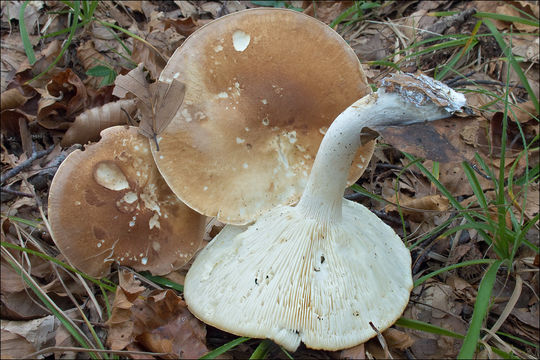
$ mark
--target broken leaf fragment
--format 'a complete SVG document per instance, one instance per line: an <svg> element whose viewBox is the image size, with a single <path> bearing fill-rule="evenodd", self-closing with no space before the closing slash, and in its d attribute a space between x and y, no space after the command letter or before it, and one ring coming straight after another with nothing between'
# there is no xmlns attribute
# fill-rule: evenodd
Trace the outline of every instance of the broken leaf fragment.
<svg viewBox="0 0 540 360"><path fill-rule="evenodd" d="M138 280L134 279L133 274L123 271L120 275L120 282L113 305L112 315L107 324L109 328L108 345L115 350L120 350L131 347L141 347L151 352L170 353L164 358L198 358L208 352L205 342L206 332L205 326L188 311L185 302L171 290L155 290L147 294Z"/></svg>

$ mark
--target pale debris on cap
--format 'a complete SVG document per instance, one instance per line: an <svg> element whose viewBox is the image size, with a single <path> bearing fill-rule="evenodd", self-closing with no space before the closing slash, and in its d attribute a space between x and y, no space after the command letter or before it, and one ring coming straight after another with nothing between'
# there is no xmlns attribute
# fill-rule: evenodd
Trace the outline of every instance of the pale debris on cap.
<svg viewBox="0 0 540 360"><path fill-rule="evenodd" d="M343 199L343 221L326 223L307 218L295 207L278 206L249 227L228 226L197 256L185 280L185 298L191 312L206 323L237 335L271 339L292 352L302 343L313 349L336 350L350 347L366 341L377 334L368 323L372 322L380 332L392 325L400 316L407 304L412 285L410 252L392 229L362 205Z"/></svg>
<svg viewBox="0 0 540 360"><path fill-rule="evenodd" d="M166 274L186 264L191 258L200 245L204 231L205 218L182 203L170 190L160 175L154 163L147 138L138 133L137 128L117 125L101 132L102 139L97 143L86 147L84 151L75 151L66 158L59 168L51 184L48 211L54 239L58 247L74 266L92 276L100 277L107 274L112 263L129 266L139 271L148 270L155 274Z"/></svg>
<svg viewBox="0 0 540 360"><path fill-rule="evenodd" d="M206 216L217 216L221 222L236 224L246 224L277 205L295 203L301 195L318 148L325 132L335 117L353 102L371 91L355 53L339 35L325 24L307 15L290 10L257 8L224 16L204 26L191 35L173 55L161 74L159 81L169 83L176 79L186 84L184 100L177 114L158 139L160 150L153 149L153 155L160 171L172 190L189 206ZM360 149L350 170L349 184L353 183L361 176L371 157L374 146L373 140Z"/></svg>

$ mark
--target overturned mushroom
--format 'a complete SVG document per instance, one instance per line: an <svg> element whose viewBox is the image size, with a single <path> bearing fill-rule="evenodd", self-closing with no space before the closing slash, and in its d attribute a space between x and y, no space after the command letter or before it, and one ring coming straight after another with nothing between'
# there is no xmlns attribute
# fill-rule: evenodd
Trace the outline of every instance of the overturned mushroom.
<svg viewBox="0 0 540 360"><path fill-rule="evenodd" d="M48 211L54 239L58 247L74 266L91 275L100 277L106 275L113 262L132 267L139 271L148 270L156 274L165 274L182 266L189 261L199 246L204 232L204 218L181 202L171 191L161 177L153 161L147 138L139 134L135 127L115 126L101 132L102 139L97 143L86 147L84 151L76 151L70 154L60 166L51 184Z"/></svg>
<svg viewBox="0 0 540 360"><path fill-rule="evenodd" d="M271 339L293 352L301 342L314 349L337 350L357 345L376 335L371 323L382 332L394 323L407 305L412 284L410 253L394 231L362 205L342 198L350 165L360 142L360 133L365 126L376 130L383 127L445 118L465 104L465 98L443 84L422 75L416 76L404 74L386 79L378 91L355 102L339 115L328 130L321 144L304 193L296 206L278 206L247 227L228 226L199 254L187 275L185 285L185 298L191 312L204 322L238 335Z"/></svg>
<svg viewBox="0 0 540 360"><path fill-rule="evenodd" d="M233 224L246 224L276 205L297 203L305 186L317 150L325 132L335 117L353 102L371 91L355 53L337 33L321 22L307 15L290 10L257 8L228 15L215 20L193 33L172 56L160 76L159 82L172 83L177 79L186 85L184 100L175 117L159 137L159 151L153 145L153 153L158 168L173 191L189 206L206 216L217 216L220 221ZM358 152L348 178L348 183L352 184L360 177L373 152L374 142L367 142Z"/></svg>

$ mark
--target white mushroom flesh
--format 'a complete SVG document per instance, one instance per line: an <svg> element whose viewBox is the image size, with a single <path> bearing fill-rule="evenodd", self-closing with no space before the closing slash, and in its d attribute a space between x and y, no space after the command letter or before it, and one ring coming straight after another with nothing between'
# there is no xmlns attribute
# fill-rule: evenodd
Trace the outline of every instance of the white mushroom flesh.
<svg viewBox="0 0 540 360"><path fill-rule="evenodd" d="M185 283L185 299L191 311L200 319L221 329L243 336L269 338L293 352L303 341L308 348L331 350L337 350L357 345L376 335L369 322L382 332L397 320L406 306L413 285L410 252L393 230L363 206L342 198L348 171L355 153L360 145L360 133L365 126L377 129L386 126L441 119L450 115L446 108L457 109L465 105L464 98L442 84L409 75L399 75L390 79L393 83L357 101L338 116L326 132L301 199L297 206L278 206L248 227L227 226L199 255L188 272ZM449 93L439 97L441 91Z"/></svg>

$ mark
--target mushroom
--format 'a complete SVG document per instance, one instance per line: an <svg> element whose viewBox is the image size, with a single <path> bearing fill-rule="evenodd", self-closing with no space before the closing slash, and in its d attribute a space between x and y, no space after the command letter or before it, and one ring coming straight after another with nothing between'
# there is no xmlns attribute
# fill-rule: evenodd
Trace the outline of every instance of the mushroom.
<svg viewBox="0 0 540 360"><path fill-rule="evenodd" d="M423 75L402 74L386 78L379 90L358 100L339 115L328 130L321 144L306 187L297 206L278 206L260 217L251 225L242 227L227 225L209 245L200 252L187 274L184 295L190 311L201 320L215 327L238 335L271 339L292 352L301 342L313 349L336 350L354 346L376 335L371 323L382 332L397 320L407 304L412 287L411 260L409 251L394 231L365 207L342 198L350 165L360 142L360 134L364 126L376 130L386 126L407 124L444 118L465 105L465 98L443 84Z"/></svg>
<svg viewBox="0 0 540 360"><path fill-rule="evenodd" d="M77 150L69 155L62 163L53 179L49 194L48 213L54 240L63 255L77 268L92 276L101 277L107 274L113 262L132 267L139 271L148 270L155 274L163 275L182 266L188 262L200 245L204 232L205 218L182 203L171 191L160 175L154 163L147 138L139 134L137 128L124 126L115 126L101 132L102 139L97 143L86 147L84 151Z"/></svg>
<svg viewBox="0 0 540 360"><path fill-rule="evenodd" d="M224 16L202 27L192 34L172 56L158 79L171 84L176 78L186 85L184 101L169 125L159 136L159 149L152 147L155 160L162 175L176 195L189 206L207 216L216 216L222 222L233 224L246 224L277 205L297 203L304 188L318 148L325 132L335 117L353 102L371 91L356 55L347 43L331 28L310 16L292 10L256 8ZM366 142L358 152L348 178L348 184L352 184L361 176L373 152L374 142Z"/></svg>

